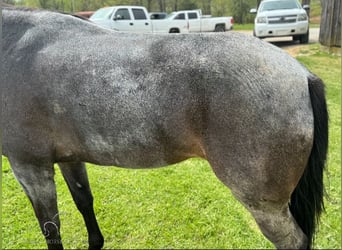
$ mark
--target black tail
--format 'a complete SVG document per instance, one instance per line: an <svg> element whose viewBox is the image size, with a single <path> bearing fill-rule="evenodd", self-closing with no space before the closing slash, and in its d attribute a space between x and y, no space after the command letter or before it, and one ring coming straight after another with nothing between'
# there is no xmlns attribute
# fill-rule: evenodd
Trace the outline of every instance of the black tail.
<svg viewBox="0 0 342 250"><path fill-rule="evenodd" d="M308 238L308 244L307 249L310 249L312 244L316 227L318 225L320 214L324 209L323 192L324 194L323 173L327 156L328 142L328 115L325 97L324 84L319 78L311 74L308 78L309 91L314 119L314 136L313 145L306 169L291 197L290 210L296 221Z"/></svg>

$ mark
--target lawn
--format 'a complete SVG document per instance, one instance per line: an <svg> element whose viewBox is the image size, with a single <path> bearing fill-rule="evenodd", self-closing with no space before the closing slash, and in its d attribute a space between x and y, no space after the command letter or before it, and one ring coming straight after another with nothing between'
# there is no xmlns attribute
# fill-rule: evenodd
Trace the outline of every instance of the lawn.
<svg viewBox="0 0 342 250"><path fill-rule="evenodd" d="M167 168L148 170L127 170L114 167L109 168L88 164L88 173L94 196L96 214L105 239L105 248L235 248L273 248L273 245L264 238L253 219L240 203L235 200L228 189L216 179L207 162L199 159L192 159ZM314 248L326 249L341 248L341 58L320 52L317 45L311 45L300 53L299 60L325 81L330 115L330 134L328 164L325 180L327 194L326 203L326 211L323 215ZM14 178L7 159L2 157L2 247L15 249L24 248L46 248L44 239L40 232L32 207L18 183ZM83 221L75 206L59 171L56 166L56 181L59 200L59 209L62 226L61 232L65 248L87 248L87 235Z"/></svg>

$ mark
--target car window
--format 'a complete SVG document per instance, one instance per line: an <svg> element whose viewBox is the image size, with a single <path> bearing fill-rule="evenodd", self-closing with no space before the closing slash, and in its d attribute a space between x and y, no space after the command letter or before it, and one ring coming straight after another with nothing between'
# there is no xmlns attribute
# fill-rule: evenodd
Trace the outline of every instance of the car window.
<svg viewBox="0 0 342 250"><path fill-rule="evenodd" d="M188 14L188 18L191 19L197 19L197 13L195 12L189 12Z"/></svg>
<svg viewBox="0 0 342 250"><path fill-rule="evenodd" d="M119 20L129 20L131 19L129 13L128 9L124 8L120 9L118 9L115 14L115 18L117 18Z"/></svg>
<svg viewBox="0 0 342 250"><path fill-rule="evenodd" d="M165 19L167 17L167 13L151 13L150 15L150 19Z"/></svg>
<svg viewBox="0 0 342 250"><path fill-rule="evenodd" d="M104 8L97 10L91 17L91 19L97 19L110 18L110 14L112 14L113 10L113 8Z"/></svg>
<svg viewBox="0 0 342 250"><path fill-rule="evenodd" d="M183 13L181 13L177 15L174 19L181 20L185 19L185 14Z"/></svg>
<svg viewBox="0 0 342 250"><path fill-rule="evenodd" d="M133 8L132 10L133 14L135 20L142 20L147 19L145 12L141 9L137 9Z"/></svg>

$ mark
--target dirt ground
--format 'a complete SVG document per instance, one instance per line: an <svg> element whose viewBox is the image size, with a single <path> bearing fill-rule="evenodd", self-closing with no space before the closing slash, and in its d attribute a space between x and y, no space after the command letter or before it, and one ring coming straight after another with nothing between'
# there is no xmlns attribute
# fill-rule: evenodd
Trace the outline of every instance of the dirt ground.
<svg viewBox="0 0 342 250"><path fill-rule="evenodd" d="M303 50L304 51L309 51L309 45L298 45L294 46L284 47L283 49L288 52L291 56L295 57L301 54ZM308 55L307 52L306 55Z"/></svg>

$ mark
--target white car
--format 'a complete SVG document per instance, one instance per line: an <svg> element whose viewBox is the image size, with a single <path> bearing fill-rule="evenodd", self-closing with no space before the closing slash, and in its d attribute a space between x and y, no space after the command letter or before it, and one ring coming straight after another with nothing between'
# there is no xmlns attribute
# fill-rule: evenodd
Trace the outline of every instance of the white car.
<svg viewBox="0 0 342 250"><path fill-rule="evenodd" d="M298 0L263 0L260 4L258 10L254 9L251 9L250 13L256 13L254 32L254 36L261 38L272 37L288 36L292 36L294 41L298 40L302 43L308 43L309 39L309 19L305 9L310 7L306 5L302 7Z"/></svg>

